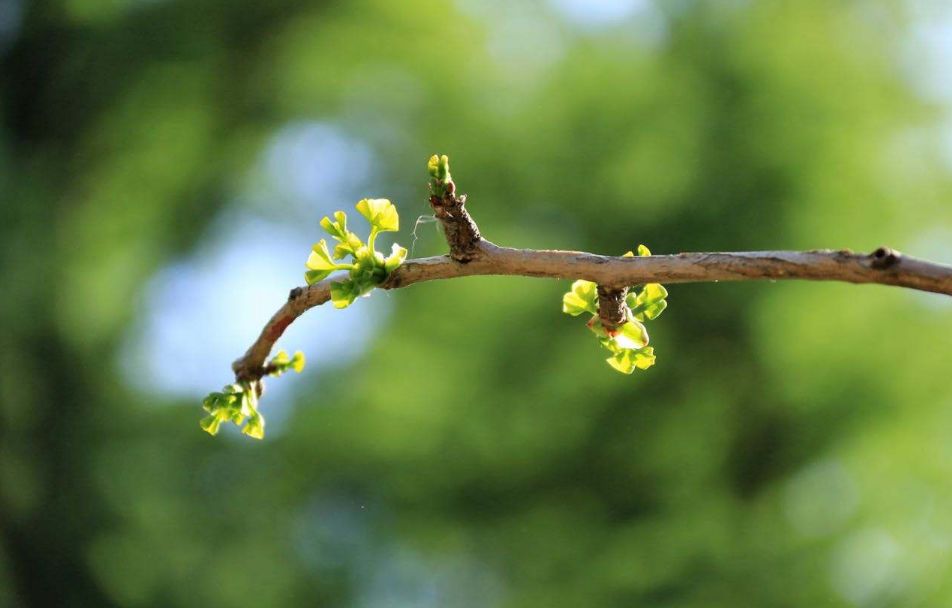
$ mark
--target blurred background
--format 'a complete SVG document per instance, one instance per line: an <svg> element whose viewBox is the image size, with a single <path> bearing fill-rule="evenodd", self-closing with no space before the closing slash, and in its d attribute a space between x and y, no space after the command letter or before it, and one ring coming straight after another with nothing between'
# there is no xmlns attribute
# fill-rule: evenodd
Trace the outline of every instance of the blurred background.
<svg viewBox="0 0 952 608"><path fill-rule="evenodd" d="M0 0L0 606L354 606L358 607L747 606L949 606L952 600L952 301L894 288L816 283L671 285L668 312L650 327L659 364L630 378L613 372L583 323L559 312L567 282L476 277L377 294L344 311L316 308L293 325L277 346L308 355L306 374L271 380L263 404L269 435L260 443L227 429L215 439L200 431L201 397L231 380L230 367L297 284L321 217L367 196L392 198L402 214L400 241L417 257L446 251L425 201L426 157L445 152L483 234L498 244L621 253L643 242L655 252L892 247L952 264L952 5L942 0L540 0L536 2L379 0Z"/></svg>

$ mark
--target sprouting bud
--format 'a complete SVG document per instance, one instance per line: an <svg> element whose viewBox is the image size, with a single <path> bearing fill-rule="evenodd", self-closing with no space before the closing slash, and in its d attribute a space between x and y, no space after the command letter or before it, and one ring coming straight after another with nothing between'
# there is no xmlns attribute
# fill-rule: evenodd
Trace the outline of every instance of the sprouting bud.
<svg viewBox="0 0 952 608"><path fill-rule="evenodd" d="M444 185L449 183L452 179L450 173L448 155L438 155L434 154L430 158L427 165L429 174L439 183Z"/></svg>

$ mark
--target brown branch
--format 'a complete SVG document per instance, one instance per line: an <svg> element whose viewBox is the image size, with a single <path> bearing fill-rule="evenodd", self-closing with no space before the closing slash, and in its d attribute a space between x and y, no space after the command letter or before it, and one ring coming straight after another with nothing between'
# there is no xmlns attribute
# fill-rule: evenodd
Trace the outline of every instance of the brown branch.
<svg viewBox="0 0 952 608"><path fill-rule="evenodd" d="M386 289L400 288L426 281L484 275L539 277L562 279L584 279L614 288L650 282L673 283L763 280L808 280L891 285L952 296L952 267L903 255L885 246L867 255L842 250L738 252L734 253L688 253L642 257L617 257L569 251L517 249L500 247L481 239L475 243L467 262L456 261L449 255L409 260L394 271L380 287ZM310 286L293 290L290 298L268 322L251 348L232 365L238 378L254 379L262 376L264 363L274 344L288 326L307 309L326 303L330 298L330 278Z"/></svg>
<svg viewBox="0 0 952 608"><path fill-rule="evenodd" d="M625 297L629 286L645 283L672 283L794 279L882 284L952 295L952 267L906 256L887 247L880 247L869 255L857 254L847 250L777 251L729 253L685 253L674 255L614 257L573 251L516 249L497 246L481 237L478 227L465 208L466 195L457 193L456 185L449 176L448 161L443 156L445 175L432 171L430 204L443 227L450 251L448 255L406 261L388 276L380 288L395 289L426 281L481 275L516 276L590 280L598 285L599 318L606 328L613 329L624 323L626 315ZM242 357L232 364L237 380L258 380L270 370L265 361L275 343L289 325L305 311L330 300L330 286L334 279L330 278L308 287L292 289L287 302L268 322L255 342Z"/></svg>
<svg viewBox="0 0 952 608"><path fill-rule="evenodd" d="M478 255L478 247L483 240L476 224L465 208L466 194L456 194L456 185L451 179L444 185L430 184L431 194L429 201L435 216L441 223L450 251L450 257L459 262L466 263Z"/></svg>
<svg viewBox="0 0 952 608"><path fill-rule="evenodd" d="M603 327L609 331L613 331L617 329L628 320L628 315L626 301L626 297L628 293L628 287L616 288L609 287L599 284L597 287L597 300L599 315L599 319Z"/></svg>

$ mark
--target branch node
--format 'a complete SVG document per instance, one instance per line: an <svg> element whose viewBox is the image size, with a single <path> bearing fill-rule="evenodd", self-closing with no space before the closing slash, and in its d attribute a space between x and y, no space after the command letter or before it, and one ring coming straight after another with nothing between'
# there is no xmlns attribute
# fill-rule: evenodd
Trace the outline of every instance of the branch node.
<svg viewBox="0 0 952 608"><path fill-rule="evenodd" d="M236 382L257 382L266 374L266 370L264 366L254 368L250 368L246 365L244 356L243 358L235 361L232 366L235 376Z"/></svg>
<svg viewBox="0 0 952 608"><path fill-rule="evenodd" d="M450 256L457 262L466 263L473 259L478 254L481 237L478 227L465 208L466 196L456 194L454 184L451 180L441 197L435 194L430 196L429 201L436 218L441 222L450 251Z"/></svg>
<svg viewBox="0 0 952 608"><path fill-rule="evenodd" d="M301 296L304 291L303 287L296 287L291 289L288 297L288 302L291 302Z"/></svg>
<svg viewBox="0 0 952 608"><path fill-rule="evenodd" d="M901 259L901 253L887 246L881 246L869 255L871 268L881 270L885 270L898 264Z"/></svg>
<svg viewBox="0 0 952 608"><path fill-rule="evenodd" d="M606 287L598 284L597 289L599 318L603 327L609 331L615 331L627 321L626 298L628 291L628 287L618 288Z"/></svg>

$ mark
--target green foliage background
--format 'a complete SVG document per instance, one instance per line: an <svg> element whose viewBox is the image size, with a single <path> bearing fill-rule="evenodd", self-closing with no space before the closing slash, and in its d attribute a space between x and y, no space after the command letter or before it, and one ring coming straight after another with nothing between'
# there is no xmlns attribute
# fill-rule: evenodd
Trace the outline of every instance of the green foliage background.
<svg viewBox="0 0 952 608"><path fill-rule="evenodd" d="M657 2L647 18L584 26L561 17L552 3L250 0L39 0L22 4L22 25L0 51L0 606L944 606L952 602L952 307L942 298L887 288L805 283L670 286L669 309L651 328L659 365L628 378L609 370L588 331L559 312L568 283L484 277L425 284L383 295L393 308L360 358L310 377L275 380L299 385L287 429L258 443L231 435L213 439L197 428L200 395L179 401L132 387L117 370L120 348L146 308L144 285L155 272L195 250L218 216L237 209L267 137L294 120L325 120L370 146L378 160L367 196L387 196L400 206L405 246L414 216L425 213L425 161L434 152L450 154L456 179L486 237L500 244L623 253L643 241L654 251L892 247L952 262L952 183L936 129L943 109L915 93L907 75L912 11L906 2L847 0ZM415 256L442 253L439 235L422 230ZM305 351L318 369L322 344L280 344ZM230 281L246 281L252 299L255 281L236 267Z"/></svg>

